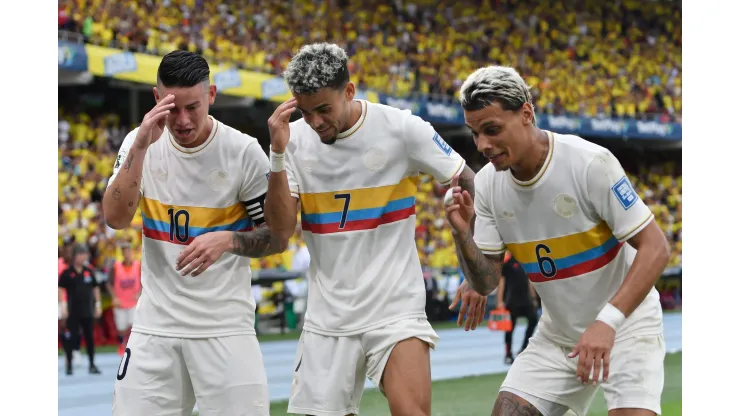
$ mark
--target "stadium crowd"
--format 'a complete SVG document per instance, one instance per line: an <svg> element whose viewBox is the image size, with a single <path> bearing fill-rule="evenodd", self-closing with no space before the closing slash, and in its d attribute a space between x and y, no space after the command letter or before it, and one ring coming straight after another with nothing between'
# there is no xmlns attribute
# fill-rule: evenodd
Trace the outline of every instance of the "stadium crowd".
<svg viewBox="0 0 740 416"><path fill-rule="evenodd" d="M350 53L353 81L361 88L401 97L421 95L441 100L453 100L465 76L484 64L514 65L531 86L536 109L545 113L622 117L681 122L681 2L626 0L607 2L596 0L412 0L298 0L293 2L174 0L157 1L59 0L59 29L81 33L86 42L159 56L177 48L200 52L214 63L276 74L282 73L292 55L305 43L322 40L338 43Z"/></svg>

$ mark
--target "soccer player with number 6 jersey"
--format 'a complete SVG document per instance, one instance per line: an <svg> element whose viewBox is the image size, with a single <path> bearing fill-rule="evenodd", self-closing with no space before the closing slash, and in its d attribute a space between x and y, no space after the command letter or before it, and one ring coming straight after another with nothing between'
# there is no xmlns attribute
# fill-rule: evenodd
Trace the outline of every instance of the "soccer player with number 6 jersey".
<svg viewBox="0 0 740 416"><path fill-rule="evenodd" d="M563 135L538 129L529 89L515 69L495 66L478 69L462 84L460 96L466 123L480 152L490 161L475 177L475 197L459 187L453 187L453 198L446 210L460 254L467 286L472 286L481 296L489 294L497 285L506 249L521 263L541 298L544 311L538 329L525 350L516 358L501 388L492 415L564 415L569 409L580 416L585 416L600 384L603 388L610 416L645 416L659 414L664 377L664 347L661 306L654 286L668 262L669 247L649 208L641 201L616 158L606 149L573 135Z"/></svg>

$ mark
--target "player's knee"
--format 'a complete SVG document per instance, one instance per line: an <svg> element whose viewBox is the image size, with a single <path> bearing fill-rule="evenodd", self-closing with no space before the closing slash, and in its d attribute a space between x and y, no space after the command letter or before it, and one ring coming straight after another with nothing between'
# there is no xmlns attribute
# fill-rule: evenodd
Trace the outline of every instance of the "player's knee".
<svg viewBox="0 0 740 416"><path fill-rule="evenodd" d="M542 416L542 413L533 405L526 400L510 392L504 391L499 392L491 416L513 416L517 415L538 416Z"/></svg>

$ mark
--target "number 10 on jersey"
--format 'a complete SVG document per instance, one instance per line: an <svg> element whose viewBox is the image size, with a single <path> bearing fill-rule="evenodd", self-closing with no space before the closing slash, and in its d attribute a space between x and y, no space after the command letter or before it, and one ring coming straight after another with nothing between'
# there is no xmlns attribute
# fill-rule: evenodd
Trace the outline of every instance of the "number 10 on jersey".
<svg viewBox="0 0 740 416"><path fill-rule="evenodd" d="M168 208L169 222L169 240L172 241L176 240L181 243L186 243L189 238L189 224L190 216L188 210L176 210L173 208Z"/></svg>

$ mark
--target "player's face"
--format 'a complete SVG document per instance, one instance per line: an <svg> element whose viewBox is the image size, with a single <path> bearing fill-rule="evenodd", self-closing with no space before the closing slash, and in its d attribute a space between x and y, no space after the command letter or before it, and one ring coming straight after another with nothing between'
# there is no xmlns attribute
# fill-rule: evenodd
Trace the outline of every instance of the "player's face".
<svg viewBox="0 0 740 416"><path fill-rule="evenodd" d="M477 148L493 165L497 171L505 171L518 164L523 156L523 148L528 143L524 140L527 130L532 123L533 115L531 104L527 103L520 109L516 111L504 110L498 101L479 110L470 111L464 110L466 125L470 128Z"/></svg>
<svg viewBox="0 0 740 416"><path fill-rule="evenodd" d="M216 94L216 86L203 83L190 87L174 87L170 88L159 85L154 90L155 99L158 101L171 93L175 98L175 107L171 109L166 121L166 126L179 145L187 146L206 136L211 132L203 130L208 124L208 116L209 106L214 103Z"/></svg>
<svg viewBox="0 0 740 416"><path fill-rule="evenodd" d="M339 133L351 127L347 125L350 119L351 103L354 97L355 90L353 85L350 81L345 88L338 90L331 88L325 88L320 90L314 94L294 94L296 99L298 108L301 112L304 119L319 136L322 143L331 145L336 142Z"/></svg>

